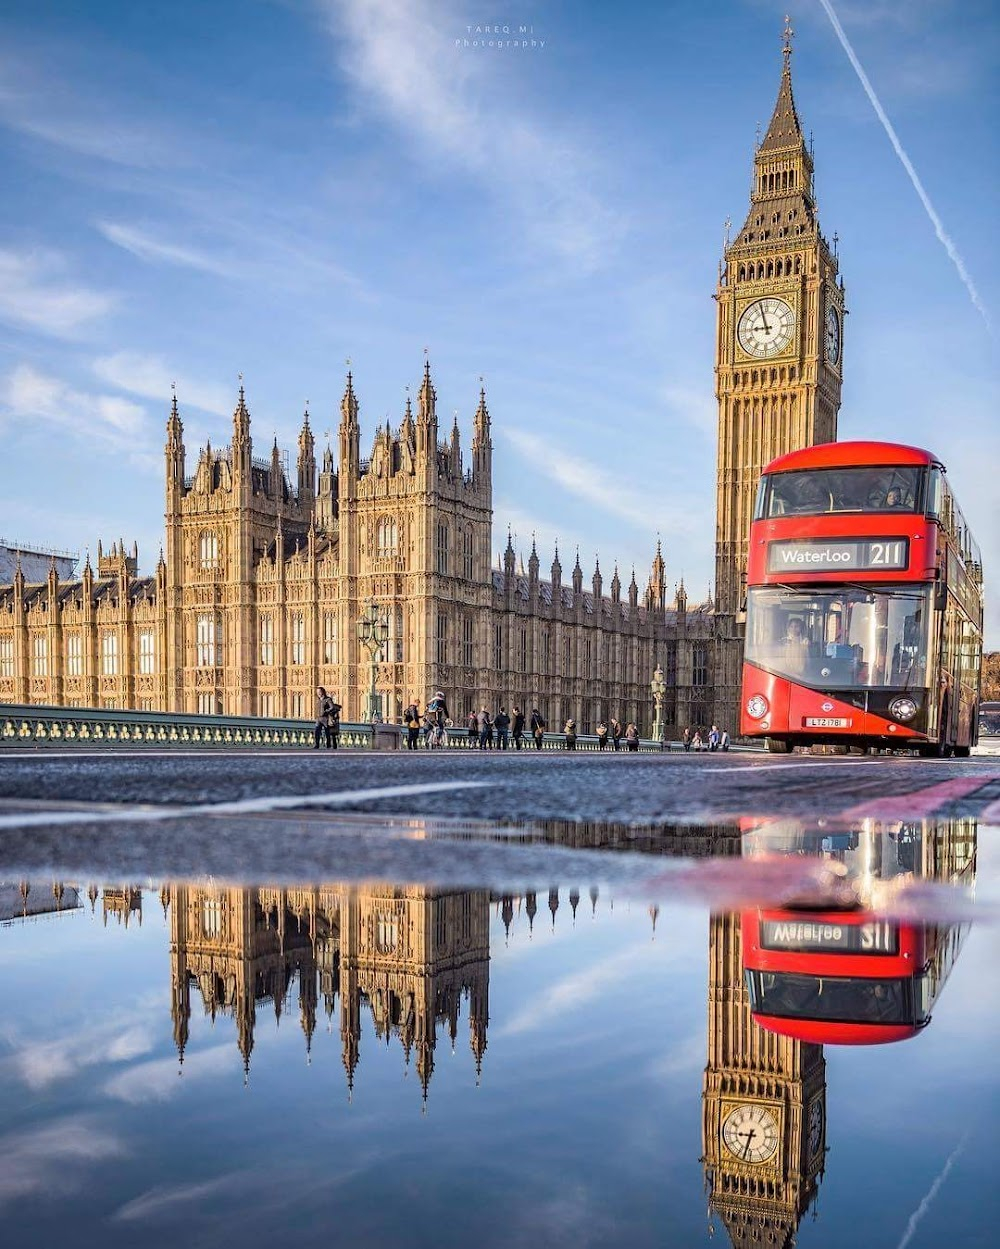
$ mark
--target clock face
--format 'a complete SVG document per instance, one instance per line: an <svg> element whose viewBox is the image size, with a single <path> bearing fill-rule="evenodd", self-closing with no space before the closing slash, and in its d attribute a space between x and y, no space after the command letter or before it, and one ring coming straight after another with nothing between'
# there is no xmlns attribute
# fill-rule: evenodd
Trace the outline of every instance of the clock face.
<svg viewBox="0 0 1000 1249"><path fill-rule="evenodd" d="M722 1127L722 1140L729 1153L739 1160L755 1164L764 1163L774 1156L778 1147L778 1125L774 1114L765 1106L753 1102L736 1106L726 1117Z"/></svg>
<svg viewBox="0 0 1000 1249"><path fill-rule="evenodd" d="M839 362L841 347L841 327L839 314L835 307L831 306L827 309L825 328L826 355L829 362L835 365Z"/></svg>
<svg viewBox="0 0 1000 1249"><path fill-rule="evenodd" d="M775 356L786 350L791 341L795 325L795 313L791 306L782 299L771 297L755 301L744 310L739 320L737 334L740 346L750 355L760 358L767 358Z"/></svg>
<svg viewBox="0 0 1000 1249"><path fill-rule="evenodd" d="M823 1107L821 1098L817 1098L811 1103L808 1114L808 1148L809 1156L813 1157L818 1151L822 1142L823 1132Z"/></svg>

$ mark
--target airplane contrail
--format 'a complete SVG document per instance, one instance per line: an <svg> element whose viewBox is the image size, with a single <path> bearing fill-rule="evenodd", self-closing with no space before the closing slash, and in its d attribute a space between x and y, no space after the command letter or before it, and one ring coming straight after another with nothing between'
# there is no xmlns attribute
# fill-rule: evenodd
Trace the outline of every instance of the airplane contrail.
<svg viewBox="0 0 1000 1249"><path fill-rule="evenodd" d="M887 135L930 219L936 234L954 265L975 307L992 333L992 326L988 312L958 251L930 200L913 165L903 147L848 39L829 0L820 0L839 40L853 67Z"/></svg>
<svg viewBox="0 0 1000 1249"><path fill-rule="evenodd" d="M964 1148L970 1133L966 1132L945 1163L943 1168L910 1218L902 1239L898 1245L898 1249L906 1249L912 1238L920 1221L926 1213L945 1180L953 1164Z"/></svg>

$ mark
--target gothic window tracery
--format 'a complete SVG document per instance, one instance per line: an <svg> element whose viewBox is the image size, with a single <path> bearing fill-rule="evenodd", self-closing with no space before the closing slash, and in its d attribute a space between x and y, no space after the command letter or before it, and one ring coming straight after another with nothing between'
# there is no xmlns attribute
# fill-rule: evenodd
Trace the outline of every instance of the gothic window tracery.
<svg viewBox="0 0 1000 1249"><path fill-rule="evenodd" d="M396 520L390 517L383 517L378 521L376 529L376 552L379 558L394 557L398 551L398 528Z"/></svg>
<svg viewBox="0 0 1000 1249"><path fill-rule="evenodd" d="M199 536L199 565L202 570L213 570L219 567L219 550L218 535L212 531L203 531Z"/></svg>
<svg viewBox="0 0 1000 1249"><path fill-rule="evenodd" d="M213 614L202 614L197 617L196 626L196 665L200 668L220 666L222 662L222 622Z"/></svg>

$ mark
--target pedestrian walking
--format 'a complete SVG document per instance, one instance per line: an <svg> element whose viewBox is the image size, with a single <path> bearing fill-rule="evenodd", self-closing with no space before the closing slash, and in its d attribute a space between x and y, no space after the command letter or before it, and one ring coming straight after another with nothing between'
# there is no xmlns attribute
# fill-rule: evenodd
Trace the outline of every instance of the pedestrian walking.
<svg viewBox="0 0 1000 1249"><path fill-rule="evenodd" d="M569 717L566 722L564 728L565 741L567 750L575 750L577 736L575 720Z"/></svg>
<svg viewBox="0 0 1000 1249"><path fill-rule="evenodd" d="M690 752L692 741L692 735L690 727L685 727L682 736L682 745L685 752Z"/></svg>
<svg viewBox="0 0 1000 1249"><path fill-rule="evenodd" d="M541 750L543 745L544 732L547 724L536 707L531 712L530 727L536 749Z"/></svg>
<svg viewBox="0 0 1000 1249"><path fill-rule="evenodd" d="M407 749L412 750L418 749L421 720L418 703L415 699L404 711L403 717L407 732Z"/></svg>
<svg viewBox="0 0 1000 1249"><path fill-rule="evenodd" d="M720 749L725 752L728 752L730 748L730 736L727 730L723 729L720 736Z"/></svg>
<svg viewBox="0 0 1000 1249"><path fill-rule="evenodd" d="M620 750L620 744L623 732L621 724L616 718L612 718L611 725L610 724L613 748L616 752Z"/></svg>
<svg viewBox="0 0 1000 1249"><path fill-rule="evenodd" d="M517 750L521 750L525 724L525 717L524 713L519 706L513 706L512 735L512 739Z"/></svg>
<svg viewBox="0 0 1000 1249"><path fill-rule="evenodd" d="M713 752L717 751L720 744L721 736L718 728L716 724L712 724L708 737L708 749Z"/></svg>
<svg viewBox="0 0 1000 1249"><path fill-rule="evenodd" d="M479 750L488 750L491 734L492 720L487 710L484 705L480 710L477 716L477 722L479 741Z"/></svg>
<svg viewBox="0 0 1000 1249"><path fill-rule="evenodd" d="M467 730L470 740L474 745L478 745L479 735L478 714L474 711L470 711L467 721Z"/></svg>
<svg viewBox="0 0 1000 1249"><path fill-rule="evenodd" d="M339 745L340 721L342 706L330 697L331 704L327 719L327 749L338 749Z"/></svg>
<svg viewBox="0 0 1000 1249"><path fill-rule="evenodd" d="M447 703L444 693L440 690L435 692L428 702L426 710L426 718L430 721L431 731L427 735L427 745L432 746L439 746L445 744L446 740L445 727L450 723Z"/></svg>
<svg viewBox="0 0 1000 1249"><path fill-rule="evenodd" d="M630 721L625 728L625 733L626 749L629 751L638 751L640 738L637 726Z"/></svg>
<svg viewBox="0 0 1000 1249"><path fill-rule="evenodd" d="M328 749L331 745L331 735L329 719L334 703L324 687L318 686L316 692L316 717L314 731L314 749L320 749L321 742L324 738Z"/></svg>
<svg viewBox="0 0 1000 1249"><path fill-rule="evenodd" d="M603 751L607 748L608 734L608 725L602 720L597 726L596 733L598 741L598 750Z"/></svg>
<svg viewBox="0 0 1000 1249"><path fill-rule="evenodd" d="M705 749L700 730L695 730L695 731L692 741L692 747L696 753Z"/></svg>
<svg viewBox="0 0 1000 1249"><path fill-rule="evenodd" d="M509 743L509 733L511 722L510 716L506 713L505 709L502 705L494 718L494 725L497 735L497 748L503 750L507 750Z"/></svg>

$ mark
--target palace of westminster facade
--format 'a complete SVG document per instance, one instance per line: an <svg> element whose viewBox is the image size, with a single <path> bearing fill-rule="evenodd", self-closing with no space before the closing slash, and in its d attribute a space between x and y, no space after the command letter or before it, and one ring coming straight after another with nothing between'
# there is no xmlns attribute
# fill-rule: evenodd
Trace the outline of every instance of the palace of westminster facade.
<svg viewBox="0 0 1000 1249"><path fill-rule="evenodd" d="M299 437L295 478L291 480L276 444L269 458L256 457L242 385L227 448L206 447L189 463L176 396L166 423L166 547L151 577L138 576L138 552L117 542L76 580L60 579L54 560L45 579L28 580L20 566L0 591L0 702L310 719L317 684L335 693L347 721L360 719L369 679L369 656L357 636L357 621L373 601L388 624L389 638L379 657L376 680L391 719L399 720L405 705L443 690L456 720L481 705L539 707L553 729L571 716L583 732L612 715L648 730L652 715L649 681L658 663L667 681L664 714L668 737L687 725L734 725L741 652L741 609L751 507L759 472L773 457L835 436L842 373L844 294L836 257L819 230L813 186L813 161L793 101L788 36L775 114L757 151L750 207L745 224L726 249L717 285L716 391L719 405L715 601L689 605L682 582L668 601L666 570L658 544L644 592L633 577L624 592L616 567L606 594L599 562L586 583L578 557L566 583L557 550L546 581L533 543L526 571L510 540L499 568L492 568L492 438L485 393L480 393L468 463L456 427L442 438L428 361L413 412L408 399L401 424L377 429L369 458L361 459L358 401L350 372L343 397L336 453L327 446L319 465L307 411ZM745 329L760 308L779 312L781 335L762 343Z"/></svg>

